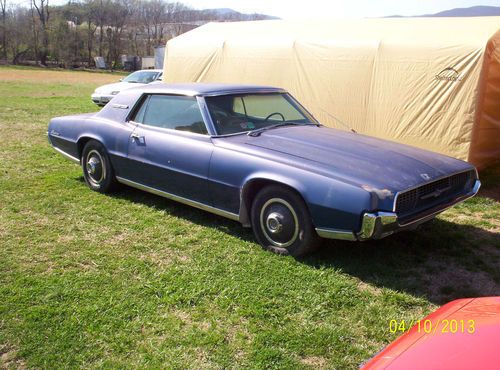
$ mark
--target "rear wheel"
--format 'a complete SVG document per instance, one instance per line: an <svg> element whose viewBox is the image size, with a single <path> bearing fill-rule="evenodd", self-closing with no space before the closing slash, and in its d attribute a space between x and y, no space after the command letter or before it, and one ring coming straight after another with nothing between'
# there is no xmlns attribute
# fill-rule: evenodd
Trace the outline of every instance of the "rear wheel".
<svg viewBox="0 0 500 370"><path fill-rule="evenodd" d="M304 255L312 252L318 248L321 240L317 234L312 224L310 215L304 202L298 194L288 188L276 185L266 187L259 192L255 198L252 205L251 214L252 226L256 237L259 243L266 249L278 254L291 255L296 257Z"/></svg>
<svg viewBox="0 0 500 370"><path fill-rule="evenodd" d="M83 149L81 161L85 182L92 190L104 193L112 191L116 184L116 180L112 166L108 155L103 145L95 140L90 140Z"/></svg>

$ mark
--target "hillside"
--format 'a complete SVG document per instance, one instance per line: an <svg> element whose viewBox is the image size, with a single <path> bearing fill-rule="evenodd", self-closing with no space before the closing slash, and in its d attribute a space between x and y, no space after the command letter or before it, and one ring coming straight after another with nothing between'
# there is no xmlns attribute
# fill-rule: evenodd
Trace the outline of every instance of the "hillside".
<svg viewBox="0 0 500 370"><path fill-rule="evenodd" d="M462 8L456 8L439 12L438 13L412 16L408 17L466 17L489 16L500 16L500 7L490 6L472 6L474 7ZM386 18L403 18L407 16L393 15Z"/></svg>

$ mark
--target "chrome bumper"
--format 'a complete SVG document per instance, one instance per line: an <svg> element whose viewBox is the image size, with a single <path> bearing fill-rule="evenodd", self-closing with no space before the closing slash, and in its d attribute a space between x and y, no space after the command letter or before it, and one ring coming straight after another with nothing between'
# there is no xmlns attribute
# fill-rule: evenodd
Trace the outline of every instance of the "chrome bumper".
<svg viewBox="0 0 500 370"><path fill-rule="evenodd" d="M319 236L326 238L347 240L356 241L362 241L370 239L379 239L400 231L412 229L425 222L433 218L438 214L458 203L472 197L477 194L481 185L480 181L476 180L472 190L468 193L453 199L449 202L430 209L414 218L403 220L398 219L397 213L391 212L376 212L364 213L362 217L362 224L359 232L354 232L341 230L318 228L316 230Z"/></svg>
<svg viewBox="0 0 500 370"><path fill-rule="evenodd" d="M98 105L104 106L105 105L115 96L109 96L97 94L92 94L91 97L92 102Z"/></svg>

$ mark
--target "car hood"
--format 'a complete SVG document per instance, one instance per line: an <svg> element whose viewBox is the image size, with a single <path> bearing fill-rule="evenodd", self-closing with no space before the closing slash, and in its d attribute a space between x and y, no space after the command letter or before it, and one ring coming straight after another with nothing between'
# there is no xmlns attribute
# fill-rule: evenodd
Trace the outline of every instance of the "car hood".
<svg viewBox="0 0 500 370"><path fill-rule="evenodd" d="M249 150L258 155L271 156L275 160L285 159L297 166L315 170L357 185L366 185L379 189L388 189L392 191L398 191L454 173L475 168L466 162L432 152L388 141L367 136L319 126L282 127L266 131L256 137L241 135L229 138L233 145L237 145L239 150Z"/></svg>
<svg viewBox="0 0 500 370"><path fill-rule="evenodd" d="M119 83L114 83L105 85L98 87L95 91L95 93L106 94L111 94L111 92L116 91L120 91L131 88L140 86L144 86L146 84L138 83L118 82Z"/></svg>

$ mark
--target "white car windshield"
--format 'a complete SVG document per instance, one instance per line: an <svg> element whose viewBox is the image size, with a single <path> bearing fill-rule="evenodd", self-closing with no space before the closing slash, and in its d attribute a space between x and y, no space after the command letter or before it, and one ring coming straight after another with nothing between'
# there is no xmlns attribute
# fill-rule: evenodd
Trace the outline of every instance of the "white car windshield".
<svg viewBox="0 0 500 370"><path fill-rule="evenodd" d="M123 80L124 82L133 83L142 83L147 84L157 79L158 73L159 72L149 71L138 71L129 75L125 78Z"/></svg>

